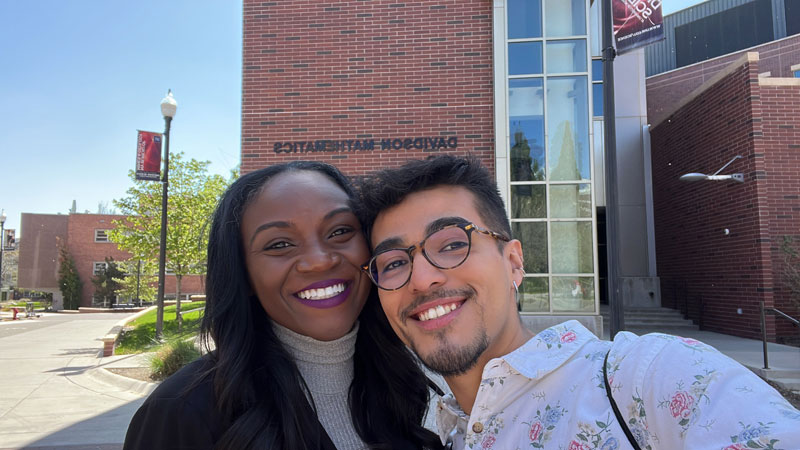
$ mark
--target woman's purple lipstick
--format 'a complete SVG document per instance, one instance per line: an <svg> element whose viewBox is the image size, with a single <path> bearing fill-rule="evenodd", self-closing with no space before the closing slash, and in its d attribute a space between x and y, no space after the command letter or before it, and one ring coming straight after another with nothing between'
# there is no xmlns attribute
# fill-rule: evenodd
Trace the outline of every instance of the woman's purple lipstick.
<svg viewBox="0 0 800 450"><path fill-rule="evenodd" d="M312 284L297 293L294 294L295 298L301 303L307 306L322 309L332 308L341 304L347 300L351 290L351 283L344 280L325 280L325 281ZM343 291L331 297L322 299L317 299L309 298L305 299L300 297L298 293L312 289L322 289L339 284L344 284L345 288Z"/></svg>

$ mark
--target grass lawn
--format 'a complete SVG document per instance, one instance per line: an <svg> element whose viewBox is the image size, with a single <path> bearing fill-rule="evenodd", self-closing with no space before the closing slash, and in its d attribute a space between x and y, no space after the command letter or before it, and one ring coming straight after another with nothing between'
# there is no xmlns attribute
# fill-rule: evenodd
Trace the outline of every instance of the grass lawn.
<svg viewBox="0 0 800 450"><path fill-rule="evenodd" d="M121 337L115 349L115 354L128 354L155 351L165 344L154 341L157 310L153 310L133 321L128 324L133 330L125 332ZM196 311L183 315L183 331L178 334L175 310L175 305L171 305L164 308L163 335L165 342L171 342L197 334L203 311ZM181 302L181 310L186 311L205 306L205 301L199 302Z"/></svg>

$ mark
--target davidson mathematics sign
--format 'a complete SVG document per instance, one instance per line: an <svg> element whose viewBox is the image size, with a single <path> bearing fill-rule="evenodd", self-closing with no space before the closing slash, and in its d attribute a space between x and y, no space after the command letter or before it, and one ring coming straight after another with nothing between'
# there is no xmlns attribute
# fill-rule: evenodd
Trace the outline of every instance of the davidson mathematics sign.
<svg viewBox="0 0 800 450"><path fill-rule="evenodd" d="M370 151L428 150L451 149L459 147L457 137L416 137L412 138L365 139L345 140L318 140L283 142L274 142L273 149L275 153L301 153L324 152L355 152Z"/></svg>

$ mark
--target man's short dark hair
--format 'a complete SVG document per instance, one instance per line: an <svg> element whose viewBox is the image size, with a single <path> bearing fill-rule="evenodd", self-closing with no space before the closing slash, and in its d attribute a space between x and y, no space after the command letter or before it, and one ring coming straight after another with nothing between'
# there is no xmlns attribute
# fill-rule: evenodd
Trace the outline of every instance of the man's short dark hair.
<svg viewBox="0 0 800 450"><path fill-rule="evenodd" d="M369 240L373 223L381 212L402 202L409 194L441 186L460 186L470 191L475 197L475 206L481 218L489 228L511 238L511 230L505 207L494 180L487 169L474 156L460 157L446 154L429 157L423 160L412 160L397 168L383 169L361 180L360 187L362 203L362 219L365 225L365 231Z"/></svg>

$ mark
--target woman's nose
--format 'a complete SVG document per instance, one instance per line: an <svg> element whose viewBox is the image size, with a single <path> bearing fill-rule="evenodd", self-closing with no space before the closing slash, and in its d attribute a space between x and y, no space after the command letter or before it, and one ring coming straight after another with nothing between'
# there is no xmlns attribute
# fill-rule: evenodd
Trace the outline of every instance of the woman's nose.
<svg viewBox="0 0 800 450"><path fill-rule="evenodd" d="M339 263L341 259L340 255L324 245L316 244L307 247L305 253L300 257L296 267L299 272L309 272L324 271L330 269Z"/></svg>

